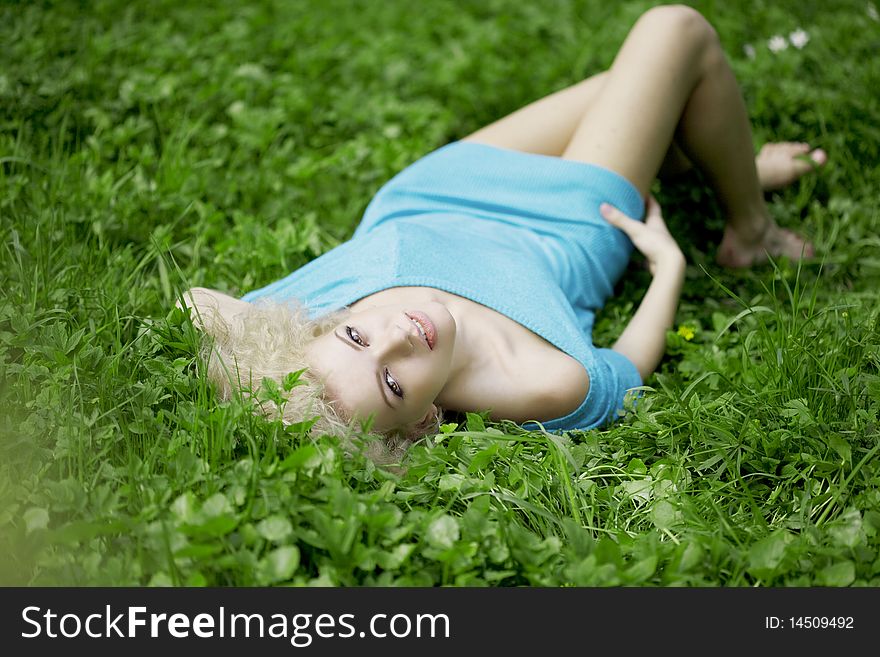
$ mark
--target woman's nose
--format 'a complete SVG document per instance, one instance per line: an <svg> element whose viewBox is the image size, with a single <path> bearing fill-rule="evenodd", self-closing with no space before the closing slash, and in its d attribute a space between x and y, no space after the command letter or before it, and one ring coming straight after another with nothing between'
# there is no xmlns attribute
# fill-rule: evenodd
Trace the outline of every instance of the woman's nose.
<svg viewBox="0 0 880 657"><path fill-rule="evenodd" d="M392 324L385 333L381 342L377 345L378 349L378 354L381 358L386 359L396 356L405 356L410 354L414 349L411 339L410 333L402 327Z"/></svg>

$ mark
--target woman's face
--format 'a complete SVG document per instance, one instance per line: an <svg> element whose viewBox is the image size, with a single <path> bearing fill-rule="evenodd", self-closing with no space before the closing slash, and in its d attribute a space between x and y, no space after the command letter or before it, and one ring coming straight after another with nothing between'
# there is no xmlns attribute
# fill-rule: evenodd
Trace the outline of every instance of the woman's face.
<svg viewBox="0 0 880 657"><path fill-rule="evenodd" d="M313 341L307 349L308 368L324 382L329 397L338 400L346 411L353 416L364 420L372 414L374 418L373 428L378 431L401 428L419 421L434 410L433 403L449 379L456 334L455 320L445 306L438 302L428 301L415 306L385 305L354 312L334 329Z"/></svg>

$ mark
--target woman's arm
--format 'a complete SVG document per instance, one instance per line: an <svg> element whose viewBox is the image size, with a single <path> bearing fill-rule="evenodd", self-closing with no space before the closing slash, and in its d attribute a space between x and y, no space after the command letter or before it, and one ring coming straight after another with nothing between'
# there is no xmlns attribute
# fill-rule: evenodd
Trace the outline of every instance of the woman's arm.
<svg viewBox="0 0 880 657"><path fill-rule="evenodd" d="M645 255L650 271L654 277L637 311L612 348L630 359L636 366L643 382L655 370L665 352L666 332L672 326L680 295L685 273L685 258L663 221L659 205L651 196L648 201L647 215L644 223L630 218L608 204L603 204L600 211L608 221L625 232L639 251Z"/></svg>
<svg viewBox="0 0 880 657"><path fill-rule="evenodd" d="M684 278L685 264L684 257L679 254L679 258L670 258L669 262L659 263L653 279L637 311L623 332L611 348L625 355L635 364L643 381L656 369L665 351L667 330L672 327L675 314Z"/></svg>

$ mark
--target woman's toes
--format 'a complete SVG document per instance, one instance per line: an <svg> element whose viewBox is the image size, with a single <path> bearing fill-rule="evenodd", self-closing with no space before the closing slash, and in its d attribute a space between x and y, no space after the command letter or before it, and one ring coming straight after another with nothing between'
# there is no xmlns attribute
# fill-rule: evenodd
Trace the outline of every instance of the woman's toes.
<svg viewBox="0 0 880 657"><path fill-rule="evenodd" d="M792 161L793 172L797 178L825 164L827 160L827 155L824 150L818 148L793 158Z"/></svg>
<svg viewBox="0 0 880 657"><path fill-rule="evenodd" d="M828 159L827 153L819 148L811 150L809 144L801 142L766 143L761 149L756 159L756 164L760 183L763 191L774 191L791 184L799 178L813 170L824 165Z"/></svg>
<svg viewBox="0 0 880 657"><path fill-rule="evenodd" d="M772 256L786 256L792 260L798 260L802 258L812 258L815 254L815 250L811 242L810 242L800 235L788 229L780 229L776 240L765 245Z"/></svg>
<svg viewBox="0 0 880 657"><path fill-rule="evenodd" d="M816 165L820 166L824 165L827 161L828 157L826 152L822 148L817 148L809 153L810 158Z"/></svg>

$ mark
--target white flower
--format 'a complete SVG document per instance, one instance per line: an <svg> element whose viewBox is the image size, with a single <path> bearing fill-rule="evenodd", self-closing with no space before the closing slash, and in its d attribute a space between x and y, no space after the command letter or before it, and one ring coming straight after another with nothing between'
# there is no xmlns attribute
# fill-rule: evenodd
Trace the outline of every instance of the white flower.
<svg viewBox="0 0 880 657"><path fill-rule="evenodd" d="M875 21L880 21L880 15L877 8L873 3L869 2L867 6L867 13L870 18Z"/></svg>
<svg viewBox="0 0 880 657"><path fill-rule="evenodd" d="M789 34L789 41L796 49L801 49L808 43L810 38L807 32L800 28L797 29Z"/></svg>
<svg viewBox="0 0 880 657"><path fill-rule="evenodd" d="M751 44L745 44L743 47L743 51L748 59L754 59L756 56L756 52L755 47Z"/></svg>
<svg viewBox="0 0 880 657"><path fill-rule="evenodd" d="M779 35L775 35L769 39L768 43L768 47L772 52L776 53L786 49L788 47L788 43L784 37Z"/></svg>

